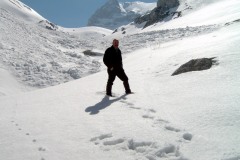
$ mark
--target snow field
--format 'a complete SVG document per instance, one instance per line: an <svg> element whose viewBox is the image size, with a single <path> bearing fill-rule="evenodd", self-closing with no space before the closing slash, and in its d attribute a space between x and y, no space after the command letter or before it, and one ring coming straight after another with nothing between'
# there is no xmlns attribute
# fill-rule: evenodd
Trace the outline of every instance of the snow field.
<svg viewBox="0 0 240 160"><path fill-rule="evenodd" d="M239 43L240 39L239 30L239 14L231 14L232 19L228 21L222 20L221 24L172 29L157 30L141 34L129 35L124 39L120 39L120 48L129 53L124 55L124 68L129 78L130 85L135 94L125 95L122 82L118 79L114 82L113 91L116 97L105 97L105 87L107 80L106 70L87 76L77 80L55 86L15 95L8 93L9 95L0 97L0 159L9 160L23 159L28 160L36 159L41 160L73 160L77 159L106 160L120 160L124 159L131 160L157 160L166 159L181 160L185 159L200 160L204 159L219 160L238 160L240 155L239 122L239 98L240 94L239 85ZM29 24L25 26L22 22L1 9L1 36L0 50L5 55L1 57L1 65L4 70L0 70L7 78L12 77L6 73L7 67L12 65L20 70L19 74L23 72L25 63L46 63L46 69L52 69L47 62L53 59L55 64L68 67L80 61L91 61L91 57L80 59L78 54L74 52L81 50L85 45L102 50L109 45L111 40L115 35L108 36L101 33L97 34L101 40L93 41L93 34L84 42L77 35L81 35L86 39L87 35L81 31L57 32L47 31ZM197 72L191 72L175 76L170 76L178 67L189 60L202 57L216 57L218 63L208 70ZM232 7L231 13L235 13L236 1L221 1ZM36 85L33 82L38 82L43 72L39 72L40 76L29 74L35 80L28 83ZM56 84L50 81L44 81L44 86ZM33 54L22 54L27 50L32 48ZM47 51L49 59L39 55ZM13 33L9 32L3 24L8 24ZM54 71L55 80L59 80L60 75ZM30 42L29 34L35 41ZM23 37L24 41L19 42L19 37ZM157 42L150 38L156 36ZM41 50L37 55L35 50ZM229 21L231 25L224 25ZM19 54L18 58L12 54ZM67 56L70 60L64 61ZM4 83L11 82L5 79ZM4 89L9 88L2 84ZM29 67L27 71L33 72ZM145 36L149 41L144 41ZM211 5L213 11L215 5ZM55 42L61 43L55 46ZM75 36L72 32L77 32ZM8 92L4 91L2 95Z"/></svg>

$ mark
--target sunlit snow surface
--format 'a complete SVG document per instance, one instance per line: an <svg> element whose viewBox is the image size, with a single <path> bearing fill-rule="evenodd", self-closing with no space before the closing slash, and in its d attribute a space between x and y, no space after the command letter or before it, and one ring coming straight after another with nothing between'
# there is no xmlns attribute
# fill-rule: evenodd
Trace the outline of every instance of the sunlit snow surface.
<svg viewBox="0 0 240 160"><path fill-rule="evenodd" d="M19 159L30 160L77 160L160 160L164 159L179 160L240 160L240 118L240 99L240 76L239 72L240 64L240 43L240 15L239 10L240 4L239 0L223 0L204 5L198 4L198 8L179 18L171 21L153 26L144 30L131 26L125 26L127 35L122 35L121 31L114 34L110 31L98 28L65 29L61 28L57 31L46 30L43 26L21 20L9 10L0 9L0 35L0 50L1 54L0 69L1 82L0 87L0 159L7 160L15 160ZM105 97L105 87L107 79L107 73L100 57L93 57L85 56L82 52L88 49L101 53L110 45L113 38L120 38L120 47L124 53L123 58L124 68L129 78L130 85L135 94L125 95L121 80L116 79L113 88L114 97ZM218 63L208 70L185 73L175 76L170 76L178 67L192 59L216 57ZM46 87L74 79L67 78L68 73L62 73L63 68L69 69L81 64L89 68L83 71L89 71L90 67L98 73L92 74L79 79L52 87ZM27 84L35 87L41 80L46 88L29 92L19 93L28 90ZM209 16L192 16L195 15L203 15L208 9L215 12ZM24 71L30 71L29 75L25 75ZM94 69L93 60L98 66ZM33 79L24 81L28 76ZM55 63L62 67L53 67ZM4 0L0 4L8 1Z"/></svg>

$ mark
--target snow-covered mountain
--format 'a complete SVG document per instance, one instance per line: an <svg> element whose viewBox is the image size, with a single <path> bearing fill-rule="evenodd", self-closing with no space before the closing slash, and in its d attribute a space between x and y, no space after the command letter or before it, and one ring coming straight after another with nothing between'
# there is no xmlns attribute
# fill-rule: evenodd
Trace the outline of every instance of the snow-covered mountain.
<svg viewBox="0 0 240 160"><path fill-rule="evenodd" d="M64 29L51 23L28 7L17 0L1 0L0 3L0 36L0 49L1 53L0 58L0 65L3 72L8 71L16 77L18 81L32 87L40 87L40 88L54 85L70 81L99 71L101 66L99 62L96 59L84 54L84 51L90 50L103 53L97 49L93 43L99 43L101 38L111 33L111 30L95 27L90 27L87 29L82 28L80 29ZM2 83L0 84L3 88L8 81L5 80L6 83ZM88 39L85 38L87 34ZM93 40L96 38L100 40Z"/></svg>
<svg viewBox="0 0 240 160"><path fill-rule="evenodd" d="M89 18L88 22L88 26L97 26L105 28L112 29L112 30L117 28L120 26L128 24L133 21L134 21L135 18L140 16L151 10L155 7L156 7L156 3L145 3L137 1L135 2L129 2L119 3L118 0L109 0L100 8Z"/></svg>
<svg viewBox="0 0 240 160"><path fill-rule="evenodd" d="M31 8L28 6L17 0L1 0L0 4L1 10L4 10L9 12L14 13L25 20L25 21L34 22L38 22L42 20L45 20L45 18L44 18Z"/></svg>
<svg viewBox="0 0 240 160"><path fill-rule="evenodd" d="M167 9L162 11L162 7L164 6L158 6L148 13L142 16L135 19L135 21L126 25L121 26L114 30L115 37L116 36L124 36L124 34L135 34L141 32L145 32L154 31L160 26L164 28L163 26L167 25L166 29L167 28L185 28L189 26L189 22L187 20L183 22L181 17L185 17L186 16L190 18L189 20L195 22L190 25L191 26L213 25L214 25L218 23L219 18L214 19L209 21L201 21L200 23L198 19L204 19L208 17L209 15L211 16L219 13L219 12L208 10L206 8L206 13L200 12L201 14L200 16L197 11L203 8L204 7L208 8L208 6L216 2L213 0L206 1L204 0L193 1L195 0L171 0L175 2L177 6L173 8L166 7ZM190 14L194 12L196 12L196 14ZM225 19L225 22L229 20ZM233 19L229 19L230 22ZM167 2L169 1L165 0L163 0ZM225 18L225 16L221 17ZM161 3L157 4L160 5Z"/></svg>
<svg viewBox="0 0 240 160"><path fill-rule="evenodd" d="M181 17L164 22L157 23L144 29L132 24L120 27L122 30L112 34L109 30L93 27L88 27L77 29L66 29L60 27L56 30L50 30L35 21L27 21L14 12L2 7L8 0L0 0L0 98L0 160L16 160L20 159L29 160L35 159L40 160L124 160L240 160L240 122L239 118L240 76L239 72L240 48L239 44L240 40L240 0L219 0L203 1L185 0L193 8L186 11ZM123 58L124 68L129 78L130 85L135 94L125 95L122 83L118 78L114 81L113 92L116 97L105 97L105 86L107 79L107 72L102 64L101 56L94 57L86 56L83 52L90 48L97 55L101 54L110 45L113 38L118 38L123 52ZM41 80L47 85L51 84L52 80L61 80L61 76L67 81L70 74L61 72L62 67L70 68L85 62L87 63L78 68L86 71L86 66L94 68L93 61L102 66L103 71L98 66L99 72L70 82L34 91L22 93L13 93L21 91L19 81L26 80L24 84L35 84ZM201 71L189 72L175 76L171 76L176 69L189 60L204 57L208 58L215 57L217 63L207 70ZM19 75L18 82L11 73ZM122 34L123 30L127 31Z"/></svg>

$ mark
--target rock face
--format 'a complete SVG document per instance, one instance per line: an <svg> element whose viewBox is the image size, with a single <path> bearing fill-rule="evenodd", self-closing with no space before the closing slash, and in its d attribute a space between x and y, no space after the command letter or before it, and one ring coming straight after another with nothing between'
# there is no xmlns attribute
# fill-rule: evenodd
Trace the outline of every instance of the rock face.
<svg viewBox="0 0 240 160"><path fill-rule="evenodd" d="M215 65L217 61L213 59L217 58L215 57L211 58L207 58L195 59L191 60L188 62L179 67L172 75L172 76L187 72L194 71L199 71L209 69L211 68L214 63Z"/></svg>
<svg viewBox="0 0 240 160"><path fill-rule="evenodd" d="M180 5L179 0L158 0L157 5L157 7L152 10L149 14L139 17L135 19L135 23L140 24L144 22L146 22L144 28L157 22L161 21L165 18L169 16L171 16L173 17L176 13L178 17L182 15L181 14L180 12L176 12L177 7ZM175 11L174 9L175 7Z"/></svg>
<svg viewBox="0 0 240 160"><path fill-rule="evenodd" d="M43 20L39 22L39 25L46 28L47 29L51 30L55 30L55 32L58 28L58 26L53 23L52 23L47 20Z"/></svg>
<svg viewBox="0 0 240 160"><path fill-rule="evenodd" d="M135 2L131 2L119 3L118 0L109 0L100 8L92 15L88 21L88 26L97 26L114 30L115 29L123 25L129 24L129 23L134 21L135 19L141 15L145 15L147 11L151 10L155 7L155 3L151 3Z"/></svg>
<svg viewBox="0 0 240 160"><path fill-rule="evenodd" d="M179 1L177 0L158 0L157 5L157 7L162 7L163 8L164 7L171 8L175 7L179 5Z"/></svg>

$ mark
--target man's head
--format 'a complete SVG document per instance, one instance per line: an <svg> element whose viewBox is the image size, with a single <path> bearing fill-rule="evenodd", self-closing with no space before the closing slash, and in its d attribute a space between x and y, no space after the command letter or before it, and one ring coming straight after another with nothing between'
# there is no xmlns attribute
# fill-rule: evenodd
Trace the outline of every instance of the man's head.
<svg viewBox="0 0 240 160"><path fill-rule="evenodd" d="M116 50L117 49L119 45L119 41L116 39L114 39L113 42L113 46Z"/></svg>

